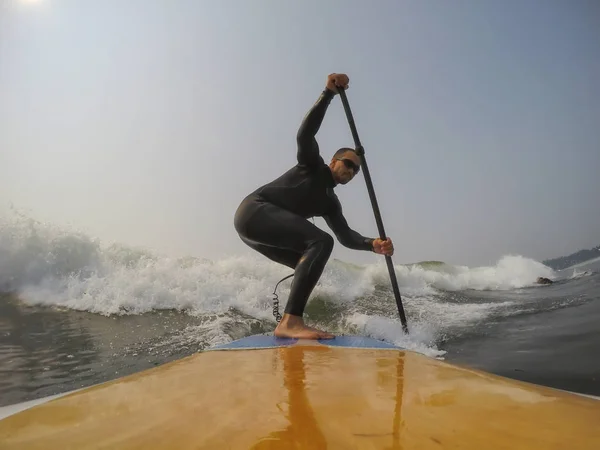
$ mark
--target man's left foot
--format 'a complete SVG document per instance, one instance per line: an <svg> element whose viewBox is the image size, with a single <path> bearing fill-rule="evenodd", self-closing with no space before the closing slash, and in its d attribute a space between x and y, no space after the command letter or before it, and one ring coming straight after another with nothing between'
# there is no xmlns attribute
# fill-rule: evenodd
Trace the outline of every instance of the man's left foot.
<svg viewBox="0 0 600 450"><path fill-rule="evenodd" d="M332 339L336 336L332 334L313 327L309 327L305 325L303 319L300 317L288 314L284 314L284 316L278 325L275 330L274 335L278 337L308 339Z"/></svg>

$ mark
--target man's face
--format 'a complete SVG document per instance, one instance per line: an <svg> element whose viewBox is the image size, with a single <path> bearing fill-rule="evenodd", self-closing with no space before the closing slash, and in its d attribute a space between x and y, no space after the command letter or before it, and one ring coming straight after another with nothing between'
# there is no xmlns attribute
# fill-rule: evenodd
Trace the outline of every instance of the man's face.
<svg viewBox="0 0 600 450"><path fill-rule="evenodd" d="M353 152L350 151L345 153L340 157L336 159L333 159L330 165L333 177L336 183L346 185L356 174L360 167L360 158Z"/></svg>

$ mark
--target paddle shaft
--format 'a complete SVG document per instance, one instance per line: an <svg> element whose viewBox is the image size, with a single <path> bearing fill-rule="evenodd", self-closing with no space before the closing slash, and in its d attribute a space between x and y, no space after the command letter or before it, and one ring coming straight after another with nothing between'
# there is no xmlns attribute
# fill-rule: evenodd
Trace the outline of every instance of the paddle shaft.
<svg viewBox="0 0 600 450"><path fill-rule="evenodd" d="M360 141L348 100L344 89L338 89L355 144L357 154L361 160L361 169L363 172L379 233L381 239L385 241L386 237L383 223L374 190L364 153L364 149ZM408 335L408 330L406 318L392 260L390 256L385 256L387 266L396 302L402 325L403 331Z"/></svg>

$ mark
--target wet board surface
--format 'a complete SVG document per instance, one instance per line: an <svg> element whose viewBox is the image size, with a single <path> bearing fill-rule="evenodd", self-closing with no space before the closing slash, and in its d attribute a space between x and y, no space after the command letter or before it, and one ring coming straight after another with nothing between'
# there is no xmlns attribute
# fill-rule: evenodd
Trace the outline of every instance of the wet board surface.
<svg viewBox="0 0 600 450"><path fill-rule="evenodd" d="M253 336L139 373L60 397L0 420L0 448L5 449L160 449L284 449L295 448L318 449L544 449L555 448L600 449L600 401L552 389L515 381L453 365L366 338L347 337L324 341L282 340L267 336Z"/></svg>

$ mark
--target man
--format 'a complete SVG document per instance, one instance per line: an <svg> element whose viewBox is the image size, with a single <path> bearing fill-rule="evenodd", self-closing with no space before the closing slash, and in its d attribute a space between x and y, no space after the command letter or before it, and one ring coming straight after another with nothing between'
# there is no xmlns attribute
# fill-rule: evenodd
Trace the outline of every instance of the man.
<svg viewBox="0 0 600 450"><path fill-rule="evenodd" d="M383 255L393 255L393 245L391 239L384 240L364 237L349 227L342 213L341 205L333 189L339 184L345 185L354 178L360 169L360 159L353 148L342 148L335 153L327 166L319 153L319 148L315 137L320 127L329 104L340 88L348 89L349 78L344 74L330 74L327 80L326 88L303 120L297 135L297 164L278 178L254 191L243 200L235 214L234 225L242 241L271 260L295 269L294 278L284 314L274 333L278 337L318 339L334 338L332 334L305 325L303 319L304 308L311 293L320 277L333 248L334 242L331 236L306 219L316 216L323 217L342 245L355 250L370 250Z"/></svg>

